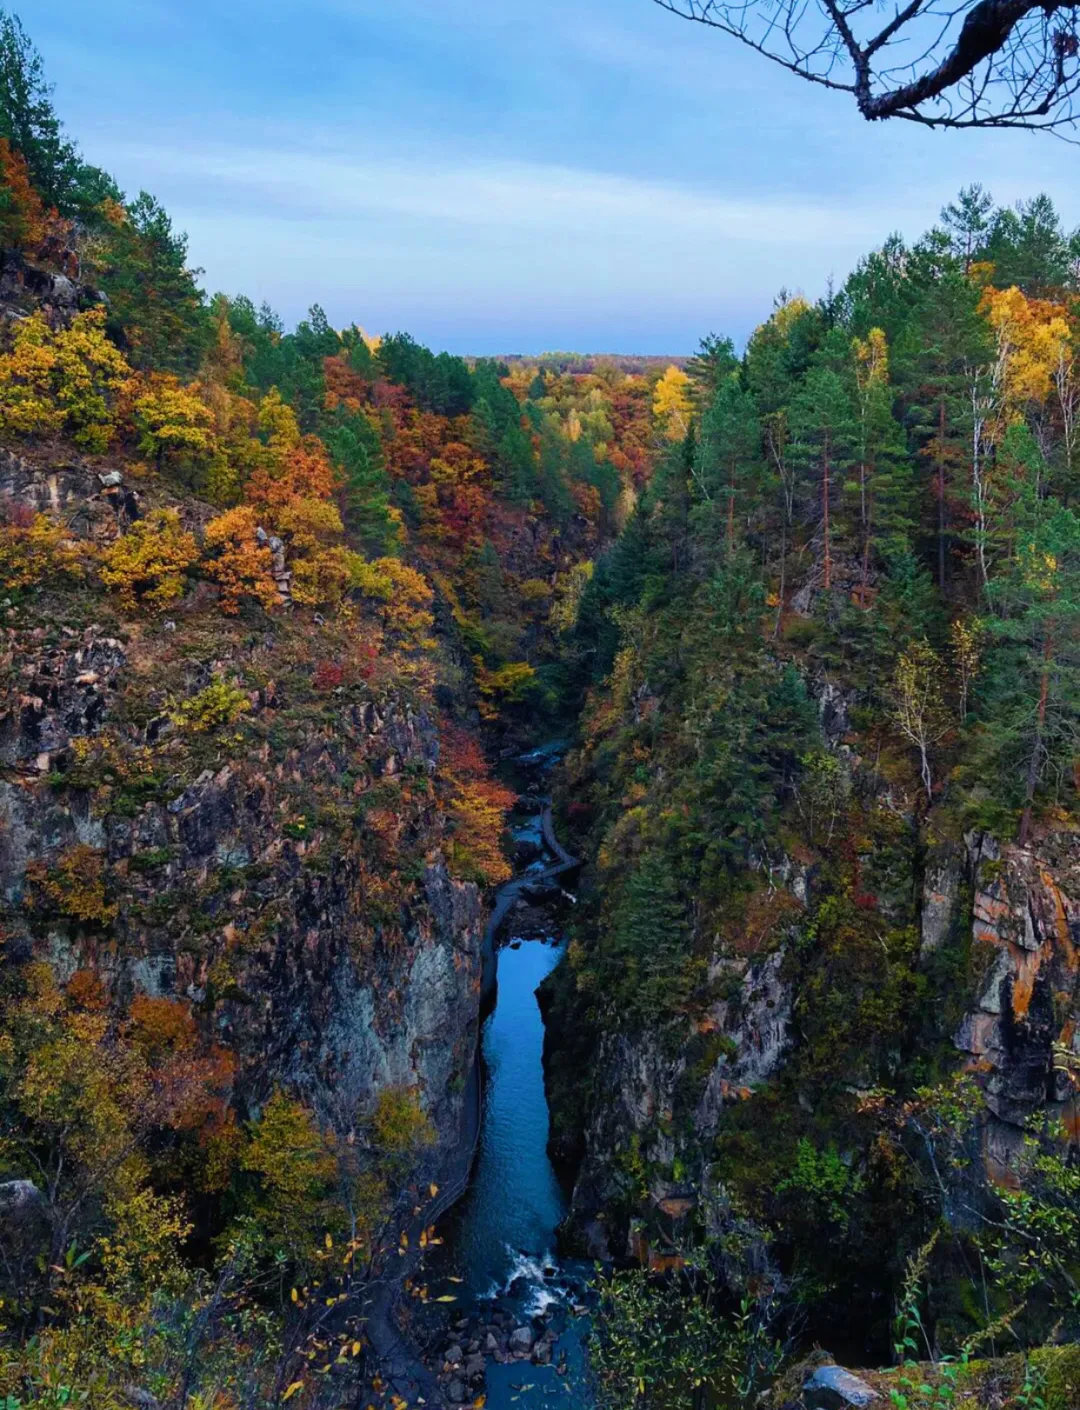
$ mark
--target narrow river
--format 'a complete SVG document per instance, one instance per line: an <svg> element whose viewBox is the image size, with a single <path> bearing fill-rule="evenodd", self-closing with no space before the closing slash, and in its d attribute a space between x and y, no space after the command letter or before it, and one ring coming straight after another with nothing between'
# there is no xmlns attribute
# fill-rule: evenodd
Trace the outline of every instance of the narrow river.
<svg viewBox="0 0 1080 1410"><path fill-rule="evenodd" d="M561 1262L555 1257L557 1227L566 1212L566 1199L547 1154L549 1115L542 1068L543 1024L535 990L564 956L562 936L524 939L514 934L512 915L496 948L496 997L481 1037L485 1081L480 1137L469 1190L438 1229L445 1242L428 1257L426 1271L430 1298L455 1298L450 1314L484 1322L500 1313L512 1327L527 1326L540 1336L548 1326L557 1333L550 1365L523 1360L487 1361L487 1410L521 1410L561 1404L587 1410L591 1402L585 1378L583 1338L587 1319L580 1315L583 1284L590 1270L586 1264ZM533 815L514 829L514 838L541 844L539 818ZM546 853L533 869L559 859Z"/></svg>

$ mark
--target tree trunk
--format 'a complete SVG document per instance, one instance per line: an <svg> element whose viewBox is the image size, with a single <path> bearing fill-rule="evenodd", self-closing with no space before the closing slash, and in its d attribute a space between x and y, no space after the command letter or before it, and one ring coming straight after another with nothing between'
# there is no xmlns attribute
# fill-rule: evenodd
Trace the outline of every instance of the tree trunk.
<svg viewBox="0 0 1080 1410"><path fill-rule="evenodd" d="M824 589L828 592L831 588L832 567L830 533L830 443L828 433L826 433L823 450L823 488L822 492L824 555Z"/></svg>
<svg viewBox="0 0 1080 1410"><path fill-rule="evenodd" d="M945 431L946 409L944 395L939 400L939 413L937 459L938 529L938 583L940 591L944 591L946 582L945 513Z"/></svg>
<svg viewBox="0 0 1080 1410"><path fill-rule="evenodd" d="M1039 776L1039 762L1042 751L1048 702L1049 675L1053 651L1052 635L1048 633L1043 650L1043 667L1040 680L1040 691L1036 717L1036 729L1027 771L1025 794L1025 803L1018 839L1021 846L1026 845L1029 837L1034 796Z"/></svg>

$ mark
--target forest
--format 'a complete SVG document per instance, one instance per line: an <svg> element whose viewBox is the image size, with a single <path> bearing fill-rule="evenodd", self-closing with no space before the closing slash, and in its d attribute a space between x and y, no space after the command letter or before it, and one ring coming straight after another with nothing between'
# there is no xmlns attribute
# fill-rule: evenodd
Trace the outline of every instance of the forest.
<svg viewBox="0 0 1080 1410"><path fill-rule="evenodd" d="M0 10L0 1386L6 1409L407 1405L379 1365L369 1321L459 1143L482 1020L482 933L494 890L511 876L501 758L556 737L570 741L553 790L557 825L581 862L564 960L541 987L552 1154L572 1193L563 1241L596 1267L590 1350L598 1407L797 1406L808 1353L825 1345L897 1410L965 1405L1068 1410L1080 1397L1080 247L1045 194L1005 207L972 182L915 243L892 235L819 299L782 291L744 347L705 329L696 355L467 358L429 351L406 333L333 328L318 305L294 328L241 294L207 294L167 211L88 163L57 117L41 58L17 17Z"/></svg>

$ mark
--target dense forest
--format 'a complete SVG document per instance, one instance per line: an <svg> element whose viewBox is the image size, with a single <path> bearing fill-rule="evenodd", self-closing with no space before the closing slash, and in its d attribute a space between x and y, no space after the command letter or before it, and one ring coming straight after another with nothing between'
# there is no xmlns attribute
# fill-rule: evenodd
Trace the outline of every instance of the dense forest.
<svg viewBox="0 0 1080 1410"><path fill-rule="evenodd" d="M550 1062L560 1143L580 1170L574 1210L593 1252L630 1240L655 1267L686 1260L714 1298L738 1313L729 1348L698 1321L698 1358L740 1384L766 1381L794 1335L889 1356L909 1262L920 1268L904 1304L934 1347L955 1354L1006 1324L1012 1346L1076 1338L1078 1088L1076 846L1080 680L1080 523L1076 511L1080 241L1066 236L1047 197L1004 210L972 185L913 246L893 236L818 304L783 294L741 356L714 338L698 358L685 423L618 540L596 563L571 638L567 665L584 697L580 746L571 760L564 815L591 863L569 960L551 986ZM636 1365L625 1349L655 1317L681 1347L691 1318L668 1310L655 1279L612 1285L611 1404L628 1404Z"/></svg>
<svg viewBox="0 0 1080 1410"><path fill-rule="evenodd" d="M561 828L583 862L567 957L543 987L553 1150L574 1189L565 1242L598 1261L592 1356L601 1406L799 1405L802 1358L814 1344L882 1373L883 1405L1066 1407L1080 1403L1080 799L1080 248L1045 195L1006 209L973 184L914 245L893 236L817 303L784 293L742 352L714 333L691 358L455 358L399 334L334 329L318 306L293 330L242 295L207 295L166 210L87 163L58 120L40 58L17 18L0 11L0 1384L7 1408L405 1404L381 1376L366 1319L456 1159L478 1040L485 905L510 872L502 831L513 798L491 761L559 734L573 740L555 792Z"/></svg>

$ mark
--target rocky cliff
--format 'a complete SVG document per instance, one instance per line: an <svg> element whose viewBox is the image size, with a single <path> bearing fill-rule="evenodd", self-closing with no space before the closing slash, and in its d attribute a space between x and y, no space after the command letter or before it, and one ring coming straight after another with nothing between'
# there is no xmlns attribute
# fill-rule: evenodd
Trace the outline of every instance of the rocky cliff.
<svg viewBox="0 0 1080 1410"><path fill-rule="evenodd" d="M243 1117L253 1113L279 1083L344 1132L357 1126L387 1088L416 1089L445 1149L455 1144L477 1029L482 908L477 885L451 877L442 848L447 817L440 790L438 730L428 690L363 651L363 624L315 614L223 617L198 590L165 613L126 613L85 581L74 580L0 603L0 897L7 960L46 960L63 986L93 981L118 1013L142 995L189 1004L202 1034L231 1054L230 1104ZM12 523L42 511L85 553L93 553L166 497L193 527L207 516L201 505L98 464L53 452L30 462L6 453L0 463L0 501ZM215 715L213 692L228 680L226 708Z"/></svg>

